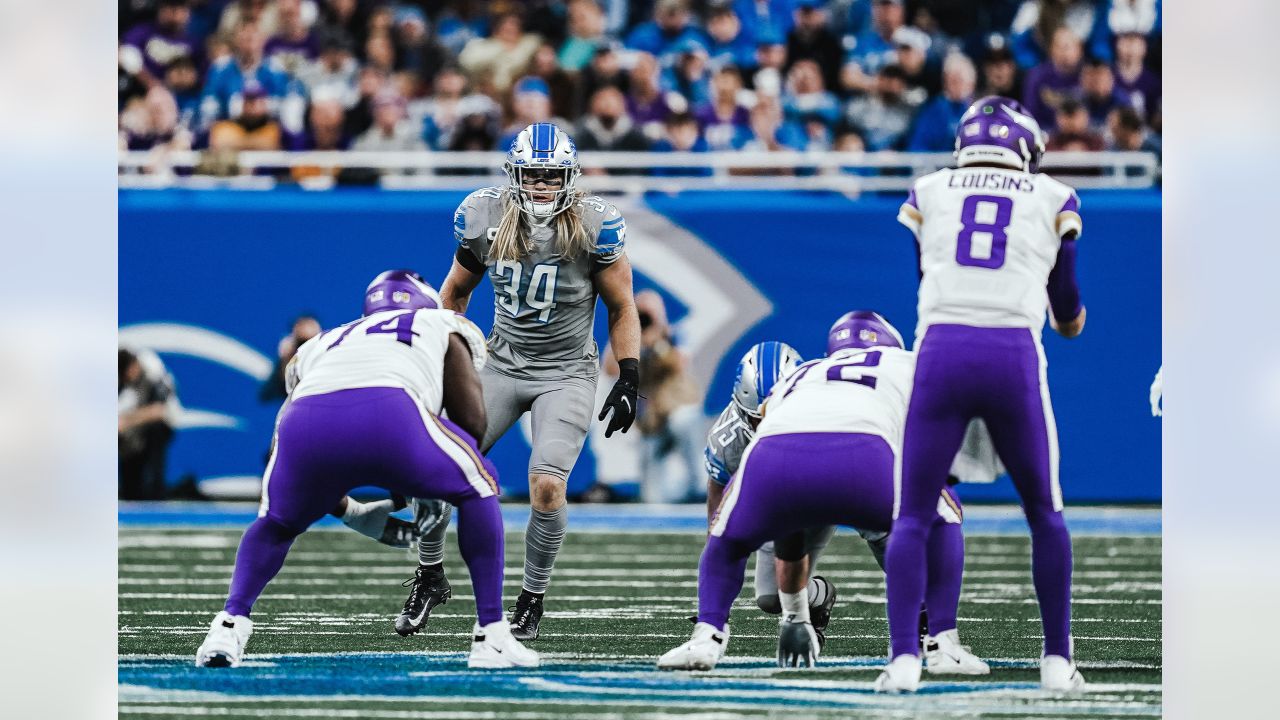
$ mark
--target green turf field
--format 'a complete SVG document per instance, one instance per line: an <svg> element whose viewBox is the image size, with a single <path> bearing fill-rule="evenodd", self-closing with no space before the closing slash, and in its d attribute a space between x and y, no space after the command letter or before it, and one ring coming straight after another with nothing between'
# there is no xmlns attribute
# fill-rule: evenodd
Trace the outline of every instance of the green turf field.
<svg viewBox="0 0 1280 720"><path fill-rule="evenodd" d="M545 661L537 671L470 671L464 666L474 608L464 567L450 544L453 599L434 614L426 634L402 639L391 628L417 561L343 529L316 530L298 539L284 569L254 609L256 626L245 665L235 669L195 669L190 662L227 590L240 529L123 527L119 536L119 709L121 717L634 718L674 715L703 718L770 717L1060 717L1158 716L1161 712L1161 567L1159 535L1075 537L1074 633L1078 661L1091 691L1071 698L1052 698L1038 691L1039 619L1030 580L1028 539L1009 535L969 535L959 630L965 642L994 666L989 678L927 681L918 696L876 696L870 688L887 647L883 577L859 537L845 530L833 542L817 571L838 586L839 598L819 669L784 671L772 666L777 621L753 608L749 576L732 616L728 658L714 673L658 673L652 666L659 654L689 639L702 534L695 532L639 533L573 533L572 526L555 570L540 639L532 644ZM507 596L511 603L521 575L523 544L520 532L507 535Z"/></svg>

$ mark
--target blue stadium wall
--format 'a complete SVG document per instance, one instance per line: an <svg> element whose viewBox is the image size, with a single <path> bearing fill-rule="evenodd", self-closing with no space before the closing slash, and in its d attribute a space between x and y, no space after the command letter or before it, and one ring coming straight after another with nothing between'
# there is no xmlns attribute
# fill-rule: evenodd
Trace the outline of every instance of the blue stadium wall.
<svg viewBox="0 0 1280 720"><path fill-rule="evenodd" d="M119 193L119 322L123 333L194 331L201 340L169 339L160 353L177 380L182 403L208 420L180 432L171 450L169 475L203 478L260 474L277 405L257 402L258 378L293 316L314 311L328 328L357 316L363 287L377 272L392 267L413 267L437 283L447 271L454 246L451 234L452 212L465 193L346 190L336 192L141 190ZM668 300L674 320L688 316L689 283L718 283L717 275L735 275L737 284L721 285L766 301L761 316L719 338L705 406L712 415L727 401L735 361L751 344L766 339L784 339L809 358L821 354L829 322L848 308L878 308L907 335L914 329L916 273L910 235L894 221L900 198L887 196L852 200L833 194L720 192L651 196L622 208L656 221L630 223L629 242L646 242L634 228L669 226L687 238L693 267L675 267L669 260L637 268L637 286L657 289ZM1081 192L1085 229L1078 265L1082 291L1090 313L1086 333L1068 342L1046 330L1045 342L1062 455L1061 478L1067 502L1160 502L1160 423L1149 415L1148 386L1161 362L1161 197L1150 191ZM509 494L523 494L528 451L521 433L514 430L491 451ZM1008 478L991 485L963 486L966 501L1005 501L1017 498ZM570 493L586 488L595 476L595 461L588 447L570 478ZM494 309L487 282L474 296L469 315L487 329ZM597 314L596 335L604 345L603 309Z"/></svg>

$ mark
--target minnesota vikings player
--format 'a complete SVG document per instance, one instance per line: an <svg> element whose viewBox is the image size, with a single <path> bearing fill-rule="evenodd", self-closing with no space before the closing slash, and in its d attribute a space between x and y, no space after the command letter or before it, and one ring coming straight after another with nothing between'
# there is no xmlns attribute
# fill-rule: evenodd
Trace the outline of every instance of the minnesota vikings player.
<svg viewBox="0 0 1280 720"><path fill-rule="evenodd" d="M747 556L764 542L810 528L843 524L875 531L889 531L893 516L899 452L914 362L896 330L875 312L855 311L842 316L829 331L827 358L805 363L775 387L761 411L763 417L716 514L699 567L699 610L692 639L659 658L659 669L712 669L723 655L727 644L730 607L740 590ZM928 615L938 650L930 654L931 671L965 674L987 674L989 667L960 646L956 622L963 567L962 509L952 490L943 487L935 499L932 519L935 531L929 550L936 569L929 577ZM819 653L819 640L811 621L806 587L796 593L780 593L783 617L780 627L778 660L780 665L813 665Z"/></svg>
<svg viewBox="0 0 1280 720"><path fill-rule="evenodd" d="M708 434L705 452L705 466L707 474L707 504L709 525L722 499L725 487L738 469L744 452L753 438L761 418L760 409L773 387L798 367L803 359L790 345L776 341L766 341L751 347L737 365L732 399L717 418ZM823 577L809 575L834 532L833 525L808 529L797 536L782 539L782 552L776 553L773 539L757 549L754 582L757 606L764 612L775 615L782 613L779 596L779 586L790 591L798 590L799 585L806 585L812 623L821 640L830 620L837 594L834 586Z"/></svg>
<svg viewBox="0 0 1280 720"><path fill-rule="evenodd" d="M490 360L481 373L488 427L478 446L485 452L527 411L532 415L532 451L529 463L531 514L526 532L524 582L511 617L515 637L527 641L537 637L552 569L566 530L565 483L584 443L592 413L599 363L592 333L597 295L607 308L610 341L619 359L620 375L597 419L609 418L605 436L629 429L636 416L640 324L633 297L631 268L624 250L625 224L616 207L602 198L585 195L575 186L581 170L573 141L555 125L542 123L528 126L513 140L503 168L510 185L483 188L469 195L455 211L454 234L458 244L451 270L441 289L442 307L462 313L479 282L488 274L495 293L494 323L488 342ZM448 515L446 507L439 522L419 542L420 566L396 628L403 635L415 632L425 624L431 608L448 597L449 587L443 573L443 544ZM417 506L436 514L429 502Z"/></svg>
<svg viewBox="0 0 1280 720"><path fill-rule="evenodd" d="M366 291L363 317L304 342L285 373L289 397L277 423L272 453L265 473L259 518L247 529L239 546L228 598L195 656L198 667L238 666L253 627L249 612L263 590L279 571L294 540L356 486L372 479L394 494L446 498L458 508L460 551L470 571L478 610L468 666L490 668L538 666L539 655L517 643L502 612L504 538L495 468L480 453L473 438L485 435L486 419L478 374L487 357L483 334L469 321L454 312L438 309L439 295L413 271L389 271L378 276Z"/></svg>
<svg viewBox="0 0 1280 720"><path fill-rule="evenodd" d="M1039 339L1048 306L1051 326L1067 339L1081 333L1086 317L1075 277L1077 241L1082 229L1079 198L1071 188L1036 171L1044 145L1038 125L1018 102L995 96L977 100L962 117L956 139L957 168L940 170L917 180L898 217L916 236L921 269L914 383L905 427L901 496L886 557L891 661L876 683L882 691L914 691L918 686L921 662L914 632L915 613L937 564L928 552L935 534L936 499L969 420L982 418L1020 496L1032 537L1032 573L1045 632L1040 685L1050 691L1078 690L1085 682L1073 663L1070 624L1072 552L1058 476L1058 445L1047 380L1047 362Z"/></svg>

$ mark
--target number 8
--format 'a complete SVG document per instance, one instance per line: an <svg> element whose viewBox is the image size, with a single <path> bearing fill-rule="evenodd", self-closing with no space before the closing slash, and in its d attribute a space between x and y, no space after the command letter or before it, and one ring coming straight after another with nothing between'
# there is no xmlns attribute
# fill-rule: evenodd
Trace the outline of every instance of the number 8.
<svg viewBox="0 0 1280 720"><path fill-rule="evenodd" d="M1006 231L1011 221L1013 202L1012 198L987 195L972 195L965 199L961 215L962 229L957 238L956 261L961 265L991 269L997 269L1004 264L1006 251L1007 237ZM991 237L990 253L987 257L976 257L972 254L973 244L973 236L977 233L985 234ZM993 222L980 222L977 217L979 209L984 203L995 206L995 218Z"/></svg>

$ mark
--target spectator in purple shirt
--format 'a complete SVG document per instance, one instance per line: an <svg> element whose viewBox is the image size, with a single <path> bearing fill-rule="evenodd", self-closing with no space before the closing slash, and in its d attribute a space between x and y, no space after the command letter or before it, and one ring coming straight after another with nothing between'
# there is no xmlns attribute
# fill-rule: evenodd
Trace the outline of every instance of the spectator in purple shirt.
<svg viewBox="0 0 1280 720"><path fill-rule="evenodd" d="M1049 60L1029 71L1024 88L1023 104L1044 129L1054 127L1055 111L1067 97L1079 97L1079 80L1082 56L1082 45L1078 36L1066 26L1060 26L1054 31L1049 51Z"/></svg>
<svg viewBox="0 0 1280 720"><path fill-rule="evenodd" d="M696 107L693 114L708 145L714 150L738 149L751 137L749 112L742 102L743 81L737 67L727 66L717 71L712 82L713 89L710 101Z"/></svg>
<svg viewBox="0 0 1280 720"><path fill-rule="evenodd" d="M264 58L274 68L288 75L296 77L302 69L317 58L320 50L318 38L304 18L302 8L302 0L277 0L278 27L275 35L268 39L264 47Z"/></svg>
<svg viewBox="0 0 1280 720"><path fill-rule="evenodd" d="M1161 92L1161 84L1160 77L1145 67L1148 48L1147 37L1137 32L1128 32L1117 35L1114 72L1116 86L1128 94L1131 102L1138 112L1149 120L1160 104Z"/></svg>
<svg viewBox="0 0 1280 720"><path fill-rule="evenodd" d="M656 58L648 53L636 52L633 59L634 64L630 72L630 88L627 98L628 112L649 139L654 140L664 135L664 121L673 112L668 96L661 88L659 78L660 72ZM676 96L675 100L684 110L687 106L682 97Z"/></svg>
<svg viewBox="0 0 1280 720"><path fill-rule="evenodd" d="M136 76L148 87L161 81L168 65L180 56L188 56L199 59L199 46L197 41L188 31L190 12L186 0L160 0L155 22L141 25L129 30L121 41L120 54L120 65L127 72Z"/></svg>

